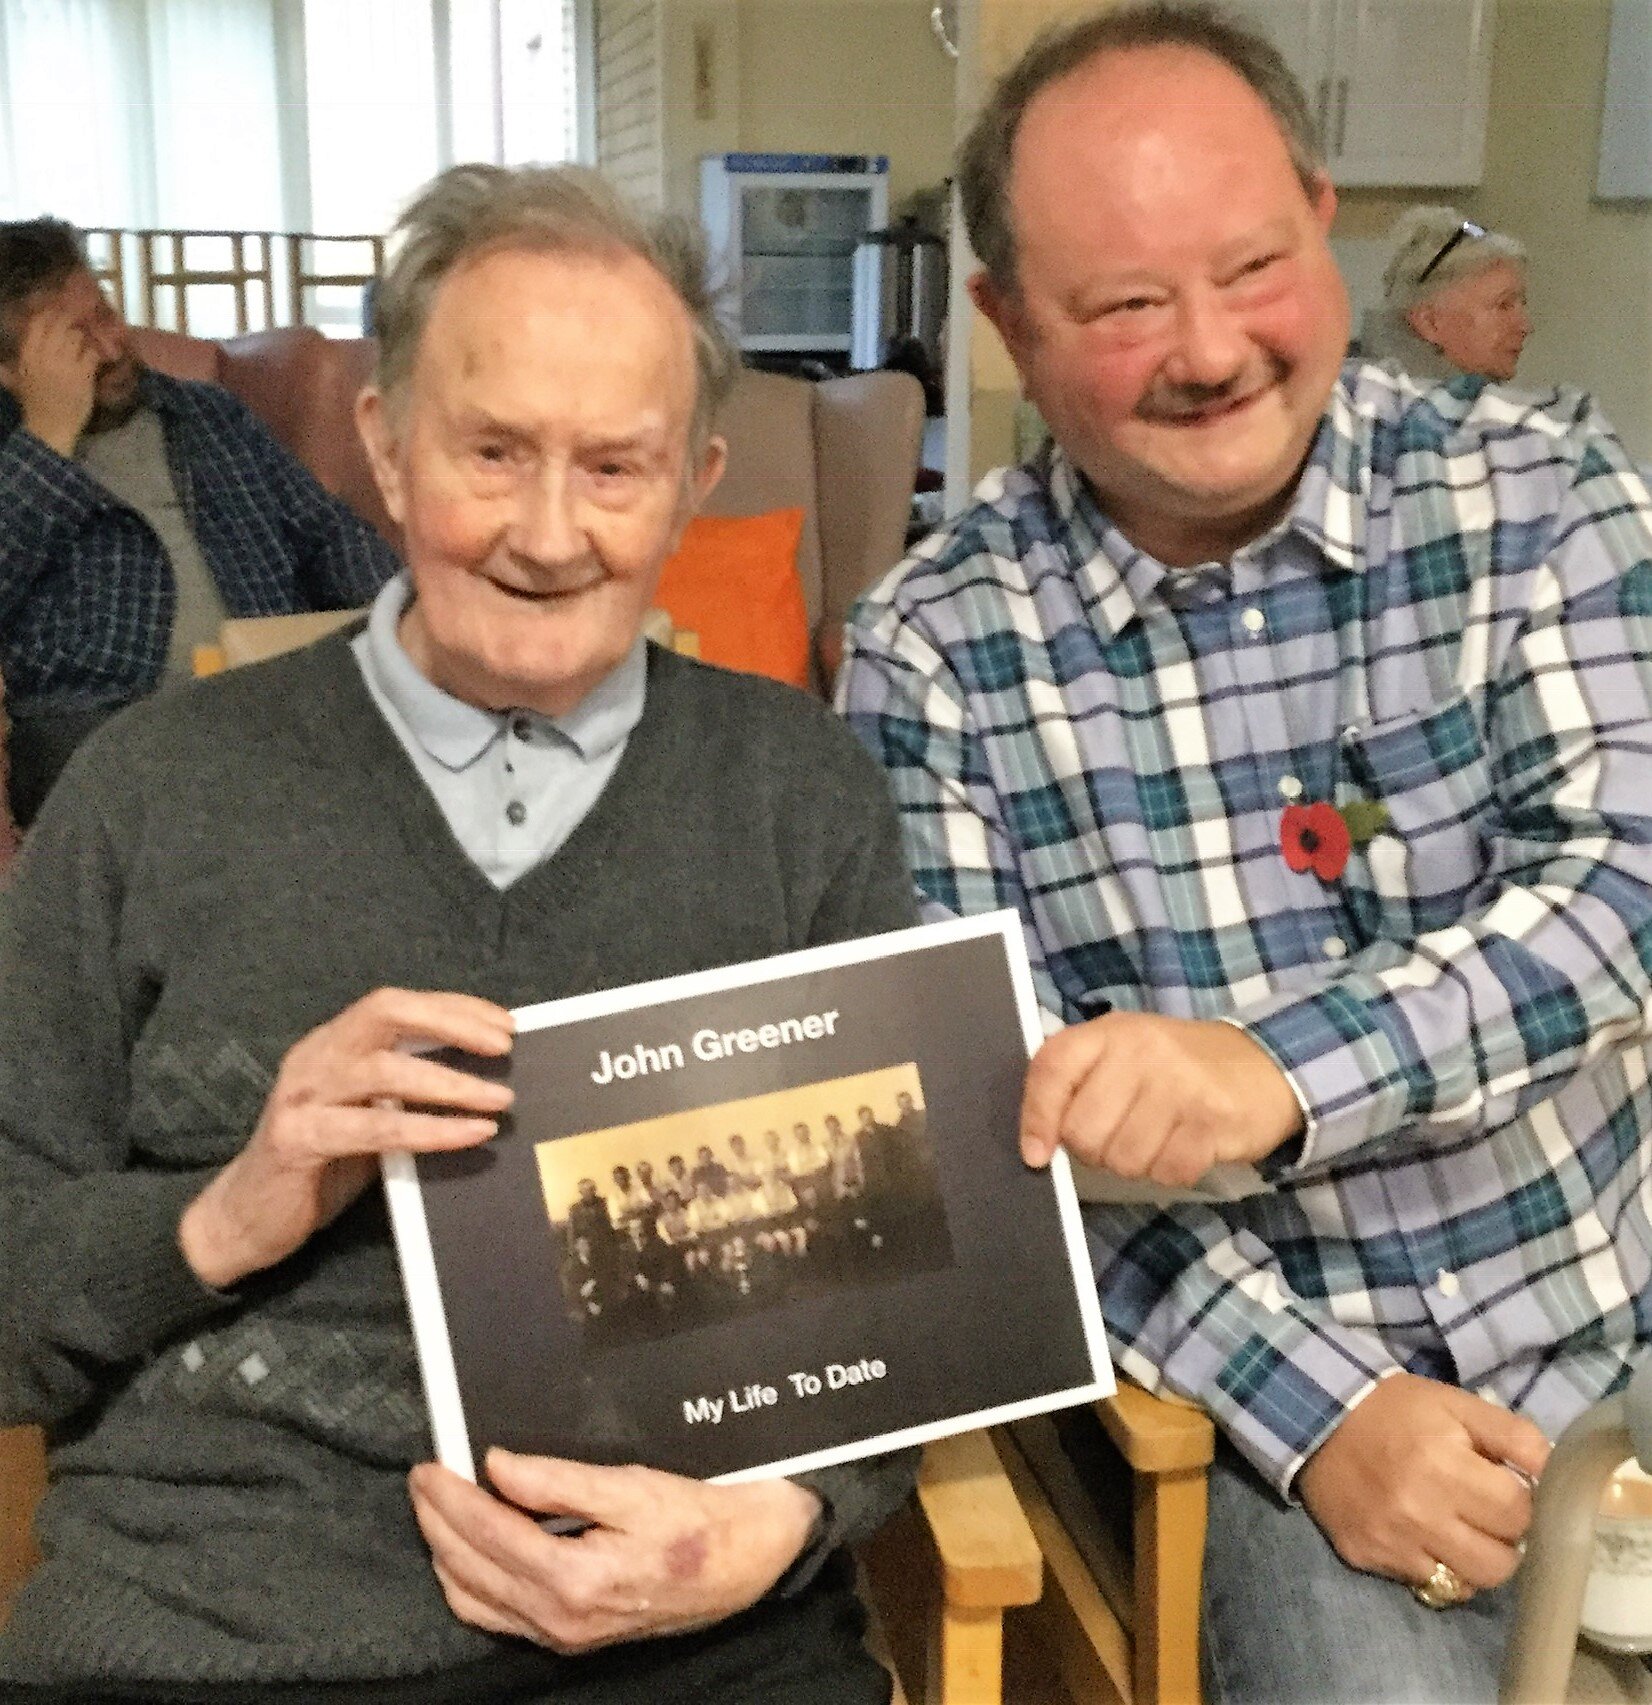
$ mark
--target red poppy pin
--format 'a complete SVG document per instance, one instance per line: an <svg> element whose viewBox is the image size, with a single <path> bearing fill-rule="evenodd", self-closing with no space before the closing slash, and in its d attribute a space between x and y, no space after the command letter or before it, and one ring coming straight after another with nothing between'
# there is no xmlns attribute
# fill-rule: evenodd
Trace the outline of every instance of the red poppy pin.
<svg viewBox="0 0 1652 1705"><path fill-rule="evenodd" d="M1334 805L1321 801L1306 804L1293 804L1285 806L1281 820L1281 839L1283 855L1289 868L1298 873L1311 870L1322 882L1338 880L1346 866L1352 845L1347 825Z"/></svg>
<svg viewBox="0 0 1652 1705"><path fill-rule="evenodd" d="M1357 801L1342 810L1325 801L1287 805L1282 814L1280 828L1282 853L1289 868L1297 873L1310 871L1323 882L1337 881L1345 870L1352 846L1365 844L1387 825L1387 808L1369 801Z"/></svg>

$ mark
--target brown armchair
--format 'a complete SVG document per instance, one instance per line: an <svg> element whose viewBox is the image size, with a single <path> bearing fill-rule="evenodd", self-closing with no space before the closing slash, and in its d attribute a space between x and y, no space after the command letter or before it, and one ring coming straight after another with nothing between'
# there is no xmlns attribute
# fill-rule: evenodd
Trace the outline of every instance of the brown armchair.
<svg viewBox="0 0 1652 1705"><path fill-rule="evenodd" d="M816 648L835 653L839 629L857 594L902 557L925 415L921 385L907 374L874 372L818 383L747 370L741 372L718 425L729 444L728 471L706 506L708 514L735 516L799 506L806 513L797 562ZM310 328L290 328L216 342L148 329L136 334L141 357L162 372L220 383L243 400L330 492L340 496L396 544L398 535L382 504L354 426L354 399L372 371L373 346L368 340L329 340Z"/></svg>
<svg viewBox="0 0 1652 1705"><path fill-rule="evenodd" d="M744 371L718 425L729 444L728 470L705 507L713 515L741 515L797 505L806 511L798 562L819 670L818 686L828 693L841 649L841 628L855 597L902 558L925 418L922 388L910 375L877 371L815 384L776 375Z"/></svg>
<svg viewBox="0 0 1652 1705"><path fill-rule="evenodd" d="M384 508L354 424L354 400L372 369L373 345L364 339L329 340L313 328L299 327L257 333L218 342L150 328L134 329L135 346L145 363L173 377L217 383L237 396L328 491L343 499L393 543L398 542L396 530Z"/></svg>

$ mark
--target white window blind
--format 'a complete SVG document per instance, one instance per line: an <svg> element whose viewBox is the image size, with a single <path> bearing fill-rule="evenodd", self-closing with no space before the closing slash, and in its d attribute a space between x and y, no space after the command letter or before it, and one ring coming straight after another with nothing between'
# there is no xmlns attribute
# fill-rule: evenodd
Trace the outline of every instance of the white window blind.
<svg viewBox="0 0 1652 1705"><path fill-rule="evenodd" d="M0 0L0 218L53 212L81 225L382 232L407 198L440 166L465 157L511 162L579 158L589 112L588 0Z"/></svg>

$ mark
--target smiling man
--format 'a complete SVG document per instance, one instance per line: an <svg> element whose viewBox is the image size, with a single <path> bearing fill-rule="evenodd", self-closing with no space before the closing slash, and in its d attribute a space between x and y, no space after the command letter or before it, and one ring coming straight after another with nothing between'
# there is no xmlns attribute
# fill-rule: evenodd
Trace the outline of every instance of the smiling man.
<svg viewBox="0 0 1652 1705"><path fill-rule="evenodd" d="M691 244L642 226L591 173L473 166L445 173L410 207L380 299L381 367L359 419L407 557L360 633L145 704L96 733L41 815L0 918L0 1421L46 1425L53 1476L39 1518L44 1558L0 1637L0 1701L38 1705L134 1700L422 1705L453 1702L886 1701L889 1681L863 1650L844 1543L871 1530L911 1486L912 1455L735 1487L485 1450L486 1490L435 1465L376 1169L379 1154L485 1144L510 1100L508 1089L408 1053L410 1042L506 1054L513 1007L900 927L915 909L880 771L827 709L792 690L650 649L639 631L664 559L724 461L712 418L735 373ZM536 1514L574 1515L592 1525L574 1538L545 1532Z"/></svg>
<svg viewBox="0 0 1652 1705"><path fill-rule="evenodd" d="M1625 1375L1652 1320L1647 1021L1652 984L1652 537L1642 482L1586 398L1467 385L1434 392L1383 367L1342 366L1349 306L1326 241L1335 203L1302 94L1270 45L1201 6L1123 6L1041 38L991 95L962 149L957 181L981 271L971 282L1054 436L1031 464L990 474L969 508L869 595L852 616L840 704L891 774L919 889L939 909L1019 908L1049 1031L1026 1081L1021 1148L1038 1165L1056 1148L1129 1179L1186 1187L1219 1161L1258 1164L1267 1188L1240 1200L1088 1208L1104 1312L1123 1369L1208 1408L1225 1438L1211 1477L1202 1662L1213 1702L1492 1699L1521 1542L1550 1436Z"/></svg>

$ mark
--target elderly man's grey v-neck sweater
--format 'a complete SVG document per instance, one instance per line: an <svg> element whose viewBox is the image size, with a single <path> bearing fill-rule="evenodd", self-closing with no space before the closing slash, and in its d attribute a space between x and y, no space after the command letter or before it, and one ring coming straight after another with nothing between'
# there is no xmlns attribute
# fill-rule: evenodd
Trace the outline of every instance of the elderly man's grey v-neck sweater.
<svg viewBox="0 0 1652 1705"><path fill-rule="evenodd" d="M282 1056L296 1040L377 985L448 988L514 1006L899 927L913 920L911 890L881 772L824 708L785 688L652 653L645 713L608 788L558 853L500 893L469 862L370 699L342 636L308 651L133 707L83 748L38 824L0 911L0 1422L44 1420L56 1440L40 1530L47 1556L0 1639L0 1678L69 1684L90 1677L204 1682L408 1676L485 1659L499 1644L447 1610L410 1512L404 1473L431 1451L401 1287L376 1189L292 1257L225 1297L202 1288L177 1252L182 1207L248 1139ZM910 1484L907 1463L830 1470L833 1538L877 1522Z"/></svg>

